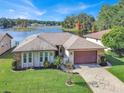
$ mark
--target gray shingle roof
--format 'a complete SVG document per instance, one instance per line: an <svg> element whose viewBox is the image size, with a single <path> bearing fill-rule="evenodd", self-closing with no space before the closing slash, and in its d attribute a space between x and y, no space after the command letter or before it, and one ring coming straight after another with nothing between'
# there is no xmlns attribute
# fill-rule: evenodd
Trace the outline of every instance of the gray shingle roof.
<svg viewBox="0 0 124 93"><path fill-rule="evenodd" d="M49 43L41 38L38 37L40 36L35 36L31 37L24 41L17 47L14 49L14 52L29 51L34 51L47 50L57 50L57 48L53 45Z"/></svg>
<svg viewBox="0 0 124 93"><path fill-rule="evenodd" d="M29 37L22 42L17 48L15 48L14 52L29 51L47 50L57 50L56 44L57 45L63 45L65 49L103 49L103 47L98 45L86 40L86 39L80 37L72 34L71 33L63 32L61 33L42 33L38 35L34 35Z"/></svg>
<svg viewBox="0 0 124 93"><path fill-rule="evenodd" d="M54 45L63 45L72 35L72 34L65 32L61 32L59 33L41 33L39 36L43 38L49 42L50 43Z"/></svg>
<svg viewBox="0 0 124 93"><path fill-rule="evenodd" d="M5 35L5 33L0 33L0 42Z"/></svg>
<svg viewBox="0 0 124 93"><path fill-rule="evenodd" d="M0 33L0 41L2 41L2 40L6 34L8 36L11 38L14 38L7 33Z"/></svg>
<svg viewBox="0 0 124 93"><path fill-rule="evenodd" d="M70 50L75 50L80 49L78 50L92 49L103 49L105 48L101 46L91 42L83 38L79 37L75 37L75 38L72 43L71 40L72 42L71 38L70 40L71 44L68 43L66 46L67 49ZM66 43L67 43L67 42L66 41ZM68 47L67 48L67 46L68 46Z"/></svg>
<svg viewBox="0 0 124 93"><path fill-rule="evenodd" d="M79 37L75 35L72 35L63 45L64 48L69 49L71 46Z"/></svg>

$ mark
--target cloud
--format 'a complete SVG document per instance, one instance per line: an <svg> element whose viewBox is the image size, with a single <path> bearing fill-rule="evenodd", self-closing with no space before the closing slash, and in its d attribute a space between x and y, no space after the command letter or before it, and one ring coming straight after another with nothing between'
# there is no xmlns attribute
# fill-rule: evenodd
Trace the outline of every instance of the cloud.
<svg viewBox="0 0 124 93"><path fill-rule="evenodd" d="M46 13L46 10L40 10L30 1L32 0L17 0L19 1L15 0L10 0L12 1L8 0L1 0L0 3L0 7L2 3L3 4L5 5L3 6L4 8L5 9L9 11L9 16L8 13L6 10L4 14L5 17L18 18L24 18L33 19L37 19Z"/></svg>
<svg viewBox="0 0 124 93"><path fill-rule="evenodd" d="M40 16L44 15L46 12L46 11L41 12L37 11L36 10L36 14Z"/></svg>
<svg viewBox="0 0 124 93"><path fill-rule="evenodd" d="M27 17L23 15L19 15L18 17L22 19L27 19Z"/></svg>
<svg viewBox="0 0 124 93"><path fill-rule="evenodd" d="M11 12L15 12L15 10L14 9L10 9L7 11Z"/></svg>
<svg viewBox="0 0 124 93"><path fill-rule="evenodd" d="M100 2L95 4L90 5L82 3L78 3L77 5L69 6L60 6L62 5L58 6L57 7L55 11L56 12L62 14L68 14L76 12L74 11L79 11L84 10L90 8L95 7L105 2L103 1Z"/></svg>

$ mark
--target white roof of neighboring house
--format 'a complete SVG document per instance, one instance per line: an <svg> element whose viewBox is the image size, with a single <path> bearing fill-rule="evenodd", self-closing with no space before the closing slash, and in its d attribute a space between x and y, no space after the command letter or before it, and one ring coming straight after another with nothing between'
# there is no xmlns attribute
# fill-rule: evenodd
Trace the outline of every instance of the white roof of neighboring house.
<svg viewBox="0 0 124 93"><path fill-rule="evenodd" d="M60 45L64 45L62 46L66 49L103 49L104 47L98 45L88 41L87 40L76 35L74 35L70 33L64 32L60 32L62 33L42 33L38 35L34 35L29 37L22 42L19 46L14 49L14 52L28 51L32 51L47 50L57 50L57 47L55 46Z"/></svg>

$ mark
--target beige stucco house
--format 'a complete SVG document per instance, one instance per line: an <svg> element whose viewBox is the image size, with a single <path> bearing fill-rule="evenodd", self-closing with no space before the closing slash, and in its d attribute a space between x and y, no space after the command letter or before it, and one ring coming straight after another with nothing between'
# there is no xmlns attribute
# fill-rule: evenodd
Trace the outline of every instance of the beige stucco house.
<svg viewBox="0 0 124 93"><path fill-rule="evenodd" d="M23 41L20 45L15 48L13 52L14 52L15 55L14 58L16 60L18 64L18 68L22 68L35 67L42 67L44 61L48 61L51 63L53 63L55 59L56 56L61 56L63 59L63 63L70 62L73 64L83 64L94 63L98 63L99 61L99 56L102 55L103 55L104 49L105 48L101 46L91 42L87 40L86 39L70 33L64 32L60 32L62 33L43 33L36 35L34 35L30 36Z"/></svg>
<svg viewBox="0 0 124 93"><path fill-rule="evenodd" d="M1 55L7 51L11 48L11 40L14 38L11 36L7 33L0 33L0 55Z"/></svg>

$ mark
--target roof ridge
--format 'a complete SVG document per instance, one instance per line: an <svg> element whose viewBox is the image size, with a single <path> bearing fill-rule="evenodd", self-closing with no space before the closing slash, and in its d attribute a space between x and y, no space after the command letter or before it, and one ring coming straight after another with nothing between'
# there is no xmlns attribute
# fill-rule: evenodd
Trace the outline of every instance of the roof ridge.
<svg viewBox="0 0 124 93"><path fill-rule="evenodd" d="M20 48L29 43L33 41L36 37L34 38L33 39L28 41L27 43L25 40L26 43L20 45L13 50L14 51L19 48Z"/></svg>
<svg viewBox="0 0 124 93"><path fill-rule="evenodd" d="M1 38L0 42L1 44L1 42L5 36L7 34L3 33L3 37Z"/></svg>
<svg viewBox="0 0 124 93"><path fill-rule="evenodd" d="M79 36L73 35L66 41L65 42L63 45L70 41L70 40L74 40L69 44L69 46L67 48L71 47L75 41L79 38ZM74 38L75 39L73 39L73 38Z"/></svg>
<svg viewBox="0 0 124 93"><path fill-rule="evenodd" d="M1 34L3 34L3 36L0 41L0 44L2 40L3 40L6 35L7 35L12 38L8 33L0 33Z"/></svg>
<svg viewBox="0 0 124 93"><path fill-rule="evenodd" d="M41 36L39 35L37 35L37 38L44 40L45 42L49 44L55 48L55 46L49 42Z"/></svg>
<svg viewBox="0 0 124 93"><path fill-rule="evenodd" d="M78 35L77 37L74 41L74 43L73 41L71 45L70 43L70 46L68 47L70 47L74 44L76 40L80 38Z"/></svg>

